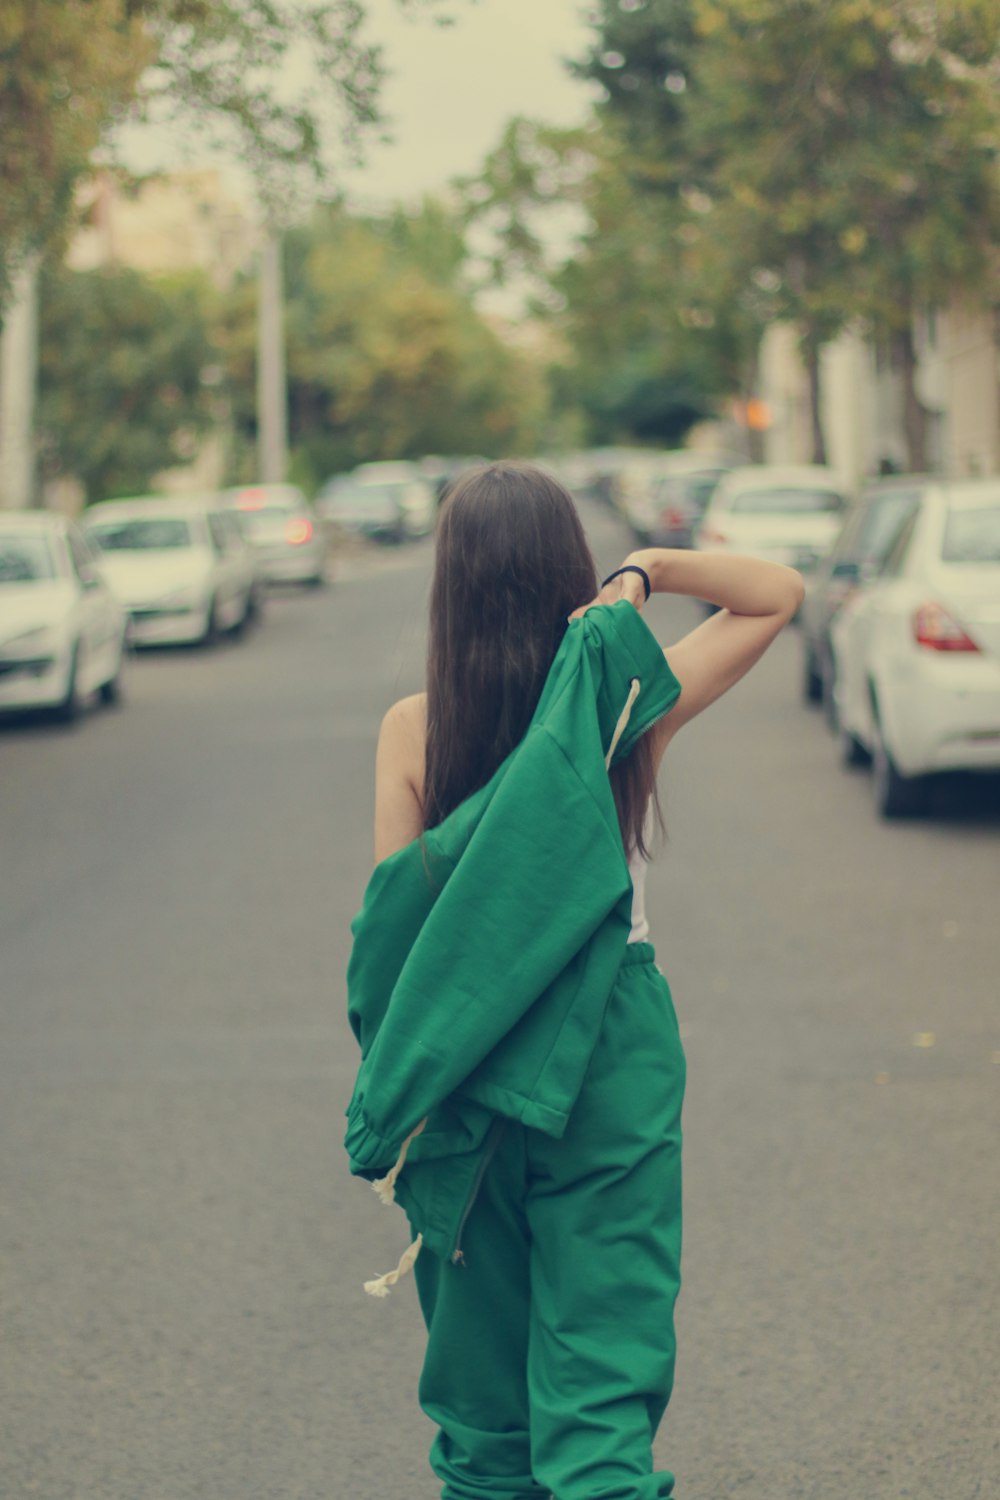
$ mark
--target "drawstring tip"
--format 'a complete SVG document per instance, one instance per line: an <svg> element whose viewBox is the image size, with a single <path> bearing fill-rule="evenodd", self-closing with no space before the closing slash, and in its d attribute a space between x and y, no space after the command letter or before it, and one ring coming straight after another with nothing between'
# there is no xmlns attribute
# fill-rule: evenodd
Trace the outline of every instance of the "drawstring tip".
<svg viewBox="0 0 1000 1500"><path fill-rule="evenodd" d="M372 1188L383 1204L390 1206L395 1202L395 1177L390 1174L385 1177L371 1183Z"/></svg>
<svg viewBox="0 0 1000 1500"><path fill-rule="evenodd" d="M385 1177L372 1182L371 1186L383 1204L392 1205L395 1201L395 1183L405 1163L409 1148L413 1140L422 1133L427 1123L426 1116L405 1139L396 1161Z"/></svg>
<svg viewBox="0 0 1000 1500"><path fill-rule="evenodd" d="M418 1234L415 1240L404 1252L396 1268L390 1272L364 1283L364 1291L375 1298L386 1298L391 1288L397 1284L401 1277L411 1271L423 1245L422 1234Z"/></svg>

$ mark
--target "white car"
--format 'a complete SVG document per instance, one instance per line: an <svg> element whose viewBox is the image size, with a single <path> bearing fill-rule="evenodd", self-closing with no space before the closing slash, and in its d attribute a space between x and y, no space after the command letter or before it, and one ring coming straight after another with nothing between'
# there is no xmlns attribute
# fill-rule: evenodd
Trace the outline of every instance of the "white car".
<svg viewBox="0 0 1000 1500"><path fill-rule="evenodd" d="M80 531L64 518L47 512L0 512L0 710L46 708L65 723L76 719L87 697L95 693L108 704L118 701L126 633L126 617L101 575L98 560Z"/></svg>
<svg viewBox="0 0 1000 1500"><path fill-rule="evenodd" d="M808 588L810 572L831 547L841 527L848 501L848 488L834 470L821 466L742 466L722 476L694 533L694 545L700 551L735 552L789 565L805 573Z"/></svg>
<svg viewBox="0 0 1000 1500"><path fill-rule="evenodd" d="M244 486L227 491L220 497L223 503L235 511L255 552L260 573L267 581L303 583L320 587L326 580L327 541L313 514L305 495L295 486L286 484Z"/></svg>
<svg viewBox="0 0 1000 1500"><path fill-rule="evenodd" d="M130 618L131 639L134 645L196 642L211 643L222 632L236 632L258 614L261 588L254 554L235 515L225 507L201 500L150 497L100 503L89 508L82 519L85 533L102 553L102 571Z"/></svg>
<svg viewBox="0 0 1000 1500"><path fill-rule="evenodd" d="M835 670L834 704L846 763L873 762L876 805L887 818L922 810L930 773L951 770L1000 771L1000 479L960 481L927 480L916 496L915 508L878 578L852 595L835 619L831 633Z"/></svg>

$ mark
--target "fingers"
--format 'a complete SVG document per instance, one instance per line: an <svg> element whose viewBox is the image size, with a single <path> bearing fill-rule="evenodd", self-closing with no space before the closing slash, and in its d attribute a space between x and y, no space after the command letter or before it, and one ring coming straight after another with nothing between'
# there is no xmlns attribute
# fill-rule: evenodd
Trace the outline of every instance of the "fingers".
<svg viewBox="0 0 1000 1500"><path fill-rule="evenodd" d="M637 590L632 587L627 575L622 575L610 581L592 601L572 612L567 619L572 620L580 618L590 609L602 604L613 604L624 598L635 605L638 610L645 601L644 592L641 581L637 580ZM632 595L637 594L637 599Z"/></svg>

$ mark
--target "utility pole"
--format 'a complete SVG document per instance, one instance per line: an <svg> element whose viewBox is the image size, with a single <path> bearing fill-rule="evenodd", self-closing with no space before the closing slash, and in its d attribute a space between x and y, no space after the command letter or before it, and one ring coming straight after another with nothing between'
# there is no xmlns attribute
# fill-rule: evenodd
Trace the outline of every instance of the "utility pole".
<svg viewBox="0 0 1000 1500"><path fill-rule="evenodd" d="M262 483L279 483L285 479L287 459L287 399L284 340L282 275L280 239L275 232L269 231L261 249L259 280L257 365L257 415L259 476Z"/></svg>
<svg viewBox="0 0 1000 1500"><path fill-rule="evenodd" d="M38 354L38 277L40 257L32 253L21 264L14 276L11 297L0 333L0 508L30 508L35 500L34 420Z"/></svg>

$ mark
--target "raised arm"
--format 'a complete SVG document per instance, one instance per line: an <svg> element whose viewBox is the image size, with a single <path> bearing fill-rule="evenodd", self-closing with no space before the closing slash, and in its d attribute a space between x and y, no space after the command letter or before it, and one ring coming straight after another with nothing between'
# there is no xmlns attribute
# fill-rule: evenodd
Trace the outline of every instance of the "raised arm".
<svg viewBox="0 0 1000 1500"><path fill-rule="evenodd" d="M716 604L720 610L664 652L682 688L681 700L664 720L660 733L664 744L683 726L739 681L760 657L799 608L805 588L800 574L787 566L738 555L722 555L683 550L650 548L637 551L624 560L645 570L653 592L687 595ZM601 603L624 597L641 609L645 601L644 584L637 573L624 573L615 578L600 595Z"/></svg>

